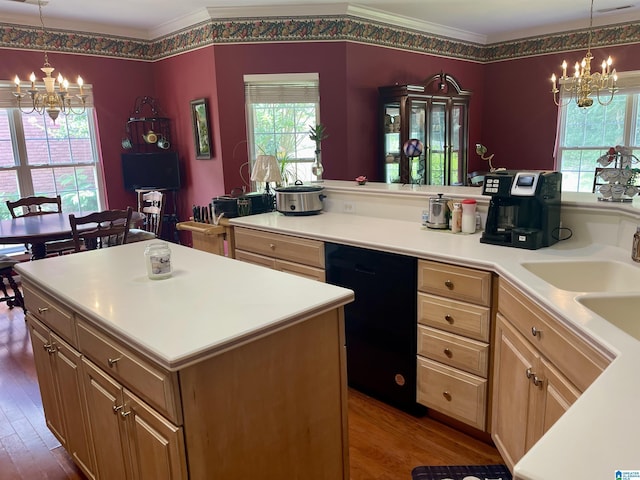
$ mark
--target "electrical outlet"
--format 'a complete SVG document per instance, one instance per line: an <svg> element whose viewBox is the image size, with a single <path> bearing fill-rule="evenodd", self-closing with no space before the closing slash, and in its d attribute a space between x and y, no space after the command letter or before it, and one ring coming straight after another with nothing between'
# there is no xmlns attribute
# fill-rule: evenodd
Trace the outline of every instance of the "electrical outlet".
<svg viewBox="0 0 640 480"><path fill-rule="evenodd" d="M353 202L345 201L343 204L343 210L342 208L343 213L347 213L354 214L356 213L356 204Z"/></svg>

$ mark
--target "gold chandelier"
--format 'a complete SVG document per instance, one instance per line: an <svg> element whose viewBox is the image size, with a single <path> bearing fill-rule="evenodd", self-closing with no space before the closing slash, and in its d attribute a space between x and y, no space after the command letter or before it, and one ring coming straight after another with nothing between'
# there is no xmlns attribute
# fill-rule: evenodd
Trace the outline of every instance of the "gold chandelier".
<svg viewBox="0 0 640 480"><path fill-rule="evenodd" d="M591 0L590 20L587 52L581 62L576 62L574 76L567 77L567 61L562 62L562 75L558 81L555 74L550 77L553 84L552 92L555 104L562 107L568 105L574 98L578 106L584 108L592 106L594 101L591 95L595 93L599 103L604 106L609 104L613 99L614 94L617 90L617 75L615 67L612 71L612 60L610 56L601 65L602 71L591 73L591 61L594 57L590 51L593 32L593 0ZM599 93L604 90L608 91L608 98L601 99ZM561 102L563 95L569 98L566 103Z"/></svg>
<svg viewBox="0 0 640 480"><path fill-rule="evenodd" d="M83 93L83 78L78 75L77 82L78 94L72 95L69 90L74 87L60 74L55 79L51 74L55 69L49 64L47 50L44 50L44 65L40 70L46 75L42 79L44 83L44 92L39 91L35 84L36 78L34 71L29 77L30 85L26 93L22 92L21 81L16 74L14 81L16 88L13 94L16 99L18 108L24 113L36 112L40 114L47 113L54 123L60 114L81 114L85 112L87 95ZM41 0L39 0L38 5L43 37L43 42L49 38L44 25ZM28 92L30 104L22 105Z"/></svg>

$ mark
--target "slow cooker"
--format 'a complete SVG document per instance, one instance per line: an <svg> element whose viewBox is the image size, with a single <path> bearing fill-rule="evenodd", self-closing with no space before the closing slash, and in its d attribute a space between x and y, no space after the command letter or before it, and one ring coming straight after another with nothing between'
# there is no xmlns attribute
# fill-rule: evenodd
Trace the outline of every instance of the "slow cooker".
<svg viewBox="0 0 640 480"><path fill-rule="evenodd" d="M314 185L304 185L298 181L295 185L275 188L276 196L276 210L286 215L311 215L320 213L323 207L323 200L326 196L322 193L325 187Z"/></svg>

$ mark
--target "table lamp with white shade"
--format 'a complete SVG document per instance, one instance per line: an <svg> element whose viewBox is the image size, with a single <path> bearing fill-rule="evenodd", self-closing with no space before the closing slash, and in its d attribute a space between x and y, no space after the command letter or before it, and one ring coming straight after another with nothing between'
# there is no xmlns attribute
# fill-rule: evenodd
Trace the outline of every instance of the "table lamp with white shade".
<svg viewBox="0 0 640 480"><path fill-rule="evenodd" d="M277 183L282 182L282 177L277 159L272 155L258 155L252 169L251 176L251 180L255 182L265 182L265 189L264 191L265 195L272 195L270 187L270 182L275 182ZM271 202L275 207L275 200Z"/></svg>

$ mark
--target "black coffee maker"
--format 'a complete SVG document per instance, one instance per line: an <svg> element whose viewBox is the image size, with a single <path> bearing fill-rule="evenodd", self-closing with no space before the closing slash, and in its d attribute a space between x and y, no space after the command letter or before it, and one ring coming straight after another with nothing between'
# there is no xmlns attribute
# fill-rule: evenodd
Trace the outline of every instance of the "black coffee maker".
<svg viewBox="0 0 640 480"><path fill-rule="evenodd" d="M561 186L562 176L560 172L537 171L519 171L506 170L489 173L485 177L482 194L491 196L485 228L480 241L482 243L509 246L534 250L554 244L558 241L560 222L561 196Z"/></svg>

